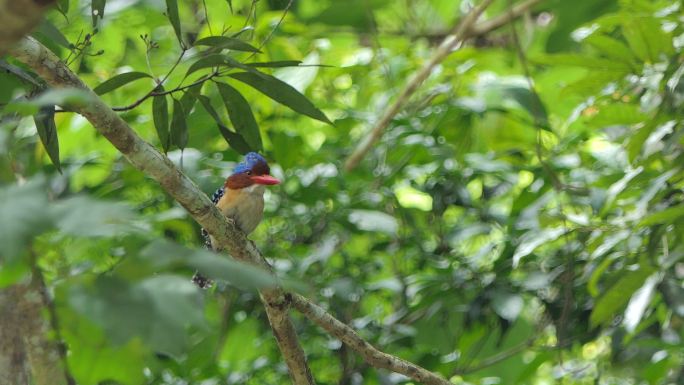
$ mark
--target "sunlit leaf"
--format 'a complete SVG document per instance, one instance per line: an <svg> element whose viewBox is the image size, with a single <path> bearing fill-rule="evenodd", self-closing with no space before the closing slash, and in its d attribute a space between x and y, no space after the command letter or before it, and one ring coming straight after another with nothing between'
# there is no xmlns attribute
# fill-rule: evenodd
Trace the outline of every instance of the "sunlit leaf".
<svg viewBox="0 0 684 385"><path fill-rule="evenodd" d="M379 211L363 210L352 210L347 219L361 230L366 231L375 231L390 234L396 234L398 230L398 223L395 218L385 213Z"/></svg>

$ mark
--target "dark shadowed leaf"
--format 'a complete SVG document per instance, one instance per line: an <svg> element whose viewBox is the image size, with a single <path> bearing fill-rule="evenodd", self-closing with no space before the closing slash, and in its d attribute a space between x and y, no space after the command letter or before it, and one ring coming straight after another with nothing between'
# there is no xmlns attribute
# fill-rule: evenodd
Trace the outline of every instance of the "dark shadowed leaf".
<svg viewBox="0 0 684 385"><path fill-rule="evenodd" d="M181 27L178 7L177 0L166 0L167 11L167 15L173 27L175 33L179 42L182 46L184 45L182 37Z"/></svg>
<svg viewBox="0 0 684 385"><path fill-rule="evenodd" d="M92 0L91 5L92 26L97 28L98 21L98 17L101 21L103 19L105 6L106 4L106 0Z"/></svg>
<svg viewBox="0 0 684 385"><path fill-rule="evenodd" d="M200 39L195 42L194 45L198 46L208 46L220 49L227 49L239 51L251 52L260 53L261 51L249 44L239 39L234 38L225 36L212 36Z"/></svg>
<svg viewBox="0 0 684 385"><path fill-rule="evenodd" d="M244 155L252 150L245 140L242 136L229 130L226 126L219 124L218 127L221 134L228 143L231 148Z"/></svg>
<svg viewBox="0 0 684 385"><path fill-rule="evenodd" d="M59 154L59 144L56 126L54 119L55 114L54 110L54 106L50 106L41 108L39 113L33 117L39 137L48 155L52 162L61 174L61 168Z"/></svg>
<svg viewBox="0 0 684 385"><path fill-rule="evenodd" d="M230 76L249 85L274 100L290 108L295 111L331 125L333 123L303 95L290 85L272 76L264 74L259 75L249 72L238 73L230 74Z"/></svg>
<svg viewBox="0 0 684 385"><path fill-rule="evenodd" d="M153 98L152 108L154 125L164 152L168 151L170 147L169 120L168 105L166 95L158 95ZM159 92L163 92L164 88L160 84L155 91Z"/></svg>
<svg viewBox="0 0 684 385"><path fill-rule="evenodd" d="M173 112L171 125L170 129L170 133L171 143L176 146L180 149L184 149L187 144L188 140L188 133L186 121L186 115L184 111L182 103L174 98L173 103Z"/></svg>
<svg viewBox="0 0 684 385"><path fill-rule="evenodd" d="M223 100L231 121L235 129L246 141L252 149L257 151L261 150L262 146L261 138L258 126L248 102L236 89L227 84L217 82L216 84Z"/></svg>
<svg viewBox="0 0 684 385"><path fill-rule="evenodd" d="M152 78L151 76L145 73L141 72L127 72L115 76L107 80L96 87L93 90L96 94L101 95L112 91L118 88L136 80L143 78Z"/></svg>

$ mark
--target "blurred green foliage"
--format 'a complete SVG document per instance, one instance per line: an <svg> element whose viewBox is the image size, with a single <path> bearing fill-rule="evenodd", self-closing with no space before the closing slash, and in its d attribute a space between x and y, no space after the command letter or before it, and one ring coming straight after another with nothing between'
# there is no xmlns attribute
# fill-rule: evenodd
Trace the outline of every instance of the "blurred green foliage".
<svg viewBox="0 0 684 385"><path fill-rule="evenodd" d="M474 39L440 65L393 122L380 142L354 172L342 173L340 165L413 72L427 60L436 44L470 5L468 1L323 1L173 0L62 0L34 36L53 50L112 106L140 135L168 153L208 194L221 184L243 152L262 147L282 185L268 191L265 220L252 237L280 273L309 285L308 295L380 348L448 376L457 384L683 384L684 378L684 169L684 80L684 20L682 0L545 1L515 23ZM0 277L3 288L28 275L35 255L53 293L61 332L69 349L69 367L79 384L282 384L290 381L254 288L270 283L268 276L200 250L199 227L155 183L136 170L79 115L52 110L54 105L88 102L72 90L47 91L26 68L8 57L0 76ZM369 367L347 348L300 317L294 319L318 384L406 384L404 377ZM201 292L188 281L196 268L228 280L209 292ZM485 17L506 13L510 2L496 1ZM157 95L132 106L151 91ZM194 86L164 95L181 85ZM152 80L167 78L162 88Z"/></svg>

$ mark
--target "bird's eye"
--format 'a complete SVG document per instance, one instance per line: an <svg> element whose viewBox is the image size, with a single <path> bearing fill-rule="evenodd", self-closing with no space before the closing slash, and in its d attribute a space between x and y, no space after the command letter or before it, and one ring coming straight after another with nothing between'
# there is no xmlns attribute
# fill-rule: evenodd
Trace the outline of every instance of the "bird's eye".
<svg viewBox="0 0 684 385"><path fill-rule="evenodd" d="M249 177L250 176L252 175L252 171L246 171L246 173Z"/></svg>

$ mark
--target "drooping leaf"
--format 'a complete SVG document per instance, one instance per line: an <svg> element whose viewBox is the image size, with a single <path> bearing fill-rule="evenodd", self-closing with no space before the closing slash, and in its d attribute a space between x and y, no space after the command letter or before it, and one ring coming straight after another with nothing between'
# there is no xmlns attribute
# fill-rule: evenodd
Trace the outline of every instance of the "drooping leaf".
<svg viewBox="0 0 684 385"><path fill-rule="evenodd" d="M54 106L41 108L39 113L34 116L34 120L39 137L50 159L60 173L61 173L61 167L59 153L59 144L56 126L54 118L55 116Z"/></svg>
<svg viewBox="0 0 684 385"><path fill-rule="evenodd" d="M223 100L230 119L235 129L246 141L253 150L258 151L262 149L262 145L261 138L258 126L248 102L236 89L225 83L216 82L216 84Z"/></svg>
<svg viewBox="0 0 684 385"><path fill-rule="evenodd" d="M136 80L144 78L152 78L150 75L142 72L128 72L126 73L118 74L95 87L93 90L96 94L101 95L105 94Z"/></svg>
<svg viewBox="0 0 684 385"><path fill-rule="evenodd" d="M290 85L272 76L264 74L258 75L251 72L242 72L228 75L249 85L270 98L288 107L294 111L305 115L328 124L333 123L303 95Z"/></svg>
<svg viewBox="0 0 684 385"><path fill-rule="evenodd" d="M98 17L101 21L103 19L105 6L106 4L106 0L92 0L91 5L92 26L97 28L98 21Z"/></svg>
<svg viewBox="0 0 684 385"><path fill-rule="evenodd" d="M184 149L187 144L188 140L188 133L186 119L186 115L184 111L183 106L181 102L173 98L173 112L171 125L170 130L170 135L171 143L175 145L180 149Z"/></svg>
<svg viewBox="0 0 684 385"><path fill-rule="evenodd" d="M166 95L158 95L153 98L152 108L154 125L158 135L160 142L165 153L169 150L170 146L169 122L168 105ZM164 92L164 87L160 85L156 90L158 92Z"/></svg>
<svg viewBox="0 0 684 385"><path fill-rule="evenodd" d="M247 143L245 139L240 135L231 131L225 126L221 124L218 124L219 131L231 148L235 150L239 153L244 155L252 151L251 147Z"/></svg>
<svg viewBox="0 0 684 385"><path fill-rule="evenodd" d="M70 47L70 43L58 28L48 20L44 20L40 25L38 31L39 32L46 36L53 41L63 47L68 48Z"/></svg>
<svg viewBox="0 0 684 385"><path fill-rule="evenodd" d="M196 41L193 45L200 46L208 46L220 49L228 49L232 50L249 52L260 53L261 51L249 44L239 39L234 38L225 36L212 36L203 38Z"/></svg>
<svg viewBox="0 0 684 385"><path fill-rule="evenodd" d="M177 0L166 0L167 15L173 27L174 31L181 46L184 46L182 35L180 20L178 7Z"/></svg>

